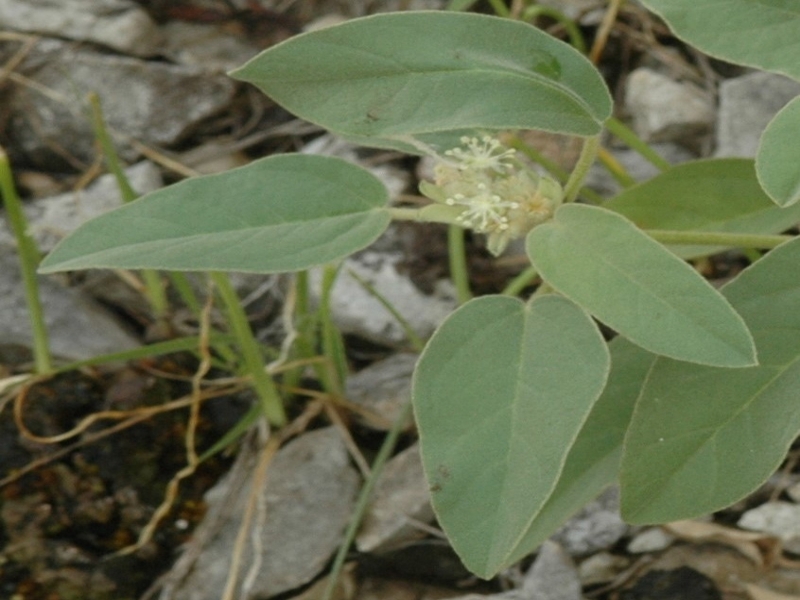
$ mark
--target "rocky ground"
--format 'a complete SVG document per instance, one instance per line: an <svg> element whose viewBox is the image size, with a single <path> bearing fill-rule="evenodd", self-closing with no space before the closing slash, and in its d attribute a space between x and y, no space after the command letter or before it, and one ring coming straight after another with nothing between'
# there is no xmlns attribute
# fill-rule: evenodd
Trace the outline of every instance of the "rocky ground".
<svg viewBox="0 0 800 600"><path fill-rule="evenodd" d="M73 369L18 392L15 377L30 371L30 333L13 237L0 217L0 597L21 600L116 599L201 600L223 598L320 598L330 564L352 515L367 463L407 401L415 355L397 322L350 272L365 280L393 304L423 338L457 305L447 270L445 232L437 226L395 225L376 244L348 260L331 298L334 320L345 336L352 373L346 385L346 407L304 400L295 404L296 434L278 449L263 481L256 475L268 455L257 427L183 478L155 531L146 528L169 493L169 483L186 464L186 435L196 357L188 351ZM300 150L341 156L371 168L398 199L413 193L427 165L391 153L365 152L296 119L253 90L224 75L259 51L307 28L385 10L443 7L441 0L12 0L0 0L0 143L10 156L34 237L44 252L85 220L122 203L114 180L106 175L87 114L87 94L97 93L133 186L142 194L192 174L223 171L267 154ZM374 499L350 553L335 598L359 600L412 600L502 598L547 600L676 598L777 600L800 597L800 573L793 561L800 552L800 477L794 471L797 455L757 495L705 521L633 529L620 520L613 488L580 513L534 555L492 582L478 582L463 568L435 525L412 429L407 429L380 479ZM665 158L674 163L706 156L753 156L764 125L800 88L786 78L719 63L679 44L662 25L632 1L621 10L600 62L624 119ZM65 362L86 360L197 332L197 326L176 303L169 319L156 320L131 275L105 271L41 279L41 290L53 353ZM207 375L222 382L204 398L196 439L200 453L208 449L246 414L254 399L245 386L220 370ZM285 276L235 276L235 281L259 339L276 349L282 341L281 305L287 288ZM497 291L525 264L515 249L494 261L477 239L470 241L471 284L477 292ZM606 3L593 0L549 0L577 23L591 42ZM608 138L606 146L633 177L642 181L656 173L639 155ZM575 158L574 143L533 135L529 141L567 168ZM599 166L588 181L600 194L613 195L618 184ZM699 266L711 277L721 276L736 258L728 256ZM545 19L539 25L564 38L560 25ZM237 591L225 596L231 576ZM243 524L255 534L239 538Z"/></svg>

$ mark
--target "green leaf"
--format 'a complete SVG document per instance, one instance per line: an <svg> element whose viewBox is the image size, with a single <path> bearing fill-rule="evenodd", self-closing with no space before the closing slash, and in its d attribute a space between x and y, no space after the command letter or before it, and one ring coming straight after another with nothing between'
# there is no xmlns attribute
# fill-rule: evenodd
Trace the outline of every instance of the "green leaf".
<svg viewBox="0 0 800 600"><path fill-rule="evenodd" d="M443 529L466 566L479 576L489 578L505 565L553 489L565 463L567 454L605 383L609 367L608 349L594 323L581 309L562 297L544 296L527 305L513 298L493 296L472 300L453 313L432 337L421 357L414 376L413 399L420 436L422 459L431 488L433 505Z"/></svg>
<svg viewBox="0 0 800 600"><path fill-rule="evenodd" d="M391 219L386 209L387 191L380 181L363 169L339 159L307 155L281 155L263 159L225 173L189 179L147 195L134 202L86 223L58 245L43 262L40 271L45 273L86 268L151 268L173 270L228 270L252 272L278 272L302 269L340 258L368 245L384 231Z"/></svg>
<svg viewBox="0 0 800 600"><path fill-rule="evenodd" d="M300 117L341 134L374 139L378 146L389 140L411 141L421 134L472 128L501 129L539 129L587 136L597 134L611 111L611 97L598 71L576 50L530 25L517 21L470 13L432 12L383 13L300 35L268 49L231 74L234 78L253 83L282 106Z"/></svg>
<svg viewBox="0 0 800 600"><path fill-rule="evenodd" d="M554 219L533 229L527 239L527 252L534 266L546 282L631 341L651 352L687 361L718 366L741 367L756 364L753 341L743 321L723 297L691 267L638 229L622 216L602 208L585 205L568 204L557 209Z"/></svg>
<svg viewBox="0 0 800 600"><path fill-rule="evenodd" d="M797 141L800 134L800 97L797 97L784 107L772 120L762 136L756 160L756 167L759 180L767 193L780 206L796 205L800 199L800 148Z"/></svg>
<svg viewBox="0 0 800 600"><path fill-rule="evenodd" d="M758 182L752 160L744 159L712 159L695 161L679 165L639 185L629 188L602 205L625 216L641 228L686 231L707 231L760 234L777 234L793 226L800 220L800 206L788 210L778 207L765 195ZM669 246L679 257L688 258L719 253L727 248L716 246L680 246Z"/></svg>
<svg viewBox="0 0 800 600"><path fill-rule="evenodd" d="M780 464L800 429L800 404L797 400L800 386L800 280L797 275L800 262L800 240L794 240L775 249L743 272L722 291L747 322L756 340L760 358L760 366L734 370L700 366L659 358L645 384L626 439L621 478L623 517L633 523L663 522L694 517L723 508L741 499L764 483Z"/></svg>
<svg viewBox="0 0 800 600"><path fill-rule="evenodd" d="M787 75L800 80L800 61L796 60L800 52L800 3L795 0L641 0L644 5L661 16L678 37L708 54L720 59Z"/></svg>
<svg viewBox="0 0 800 600"><path fill-rule="evenodd" d="M634 406L647 375L657 356L639 348L621 337L617 337L609 345L611 357L611 370L607 384L570 450L562 472L553 491L508 560L506 565L511 565L531 552L554 533L569 517L598 495L618 478L624 436L630 422Z"/></svg>

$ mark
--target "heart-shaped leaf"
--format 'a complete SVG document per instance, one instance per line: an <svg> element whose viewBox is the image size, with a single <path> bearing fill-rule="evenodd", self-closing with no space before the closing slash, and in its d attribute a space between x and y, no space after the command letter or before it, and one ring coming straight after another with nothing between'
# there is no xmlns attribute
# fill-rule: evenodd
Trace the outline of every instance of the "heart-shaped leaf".
<svg viewBox="0 0 800 600"><path fill-rule="evenodd" d="M723 289L723 293L746 321L755 338L760 358L759 366L736 370L707 367L659 358L645 383L626 439L621 478L623 516L631 523L663 522L694 517L720 509L739 500L760 486L777 468L800 430L800 404L797 400L800 387L800 281L797 274L800 263L800 240L794 240L775 249L743 272Z"/></svg>
<svg viewBox="0 0 800 600"><path fill-rule="evenodd" d="M268 49L232 73L234 78L251 82L292 113L331 130L384 146L388 140L408 141L422 134L474 128L499 129L529 128L584 135L596 135L611 112L611 99L601 76L588 60L568 45L525 23L478 14L430 11L374 15L297 36Z"/></svg>
<svg viewBox="0 0 800 600"><path fill-rule="evenodd" d="M572 515L617 480L622 453L622 445L637 398L648 373L658 357L617 336L609 345L611 360L611 370L606 387L594 406L569 453L556 486L507 561L508 566L523 558L548 538Z"/></svg>
<svg viewBox="0 0 800 600"><path fill-rule="evenodd" d="M388 194L381 182L366 170L336 158L306 155L281 155L263 159L225 173L193 178L154 192L85 224L58 245L43 262L39 271L48 272L93 268L149 268L171 270L228 270L266 273L296 270L338 259L366 246L384 231L390 219L386 206Z"/></svg>
<svg viewBox="0 0 800 600"><path fill-rule="evenodd" d="M652 352L696 363L733 367L749 366L756 363L753 341L743 321L723 297L686 263L649 237L620 215L599 207L571 204L560 207L552 220L533 229L527 237L527 252L534 266L546 282L631 341Z"/></svg>
<svg viewBox="0 0 800 600"><path fill-rule="evenodd" d="M710 231L736 233L767 234L779 233L800 222L800 205L785 210L775 205L759 186L752 159L712 159L695 161L679 165L643 183L627 189L602 206L626 216L640 228L685 231ZM687 258L713 254L727 249L723 247L678 245L669 247L676 255Z"/></svg>
<svg viewBox="0 0 800 600"><path fill-rule="evenodd" d="M800 3L795 0L641 0L644 5L661 16L680 38L710 55L727 61L785 74L800 80L800 61L796 60L800 52Z"/></svg>
<svg viewBox="0 0 800 600"><path fill-rule="evenodd" d="M513 298L494 296L471 300L451 315L430 340L417 365L413 387L413 400L420 436L422 459L431 488L433 505L443 529L467 568L482 577L491 577L506 564L554 488L569 451L605 383L609 367L608 350L595 324L582 310L564 298L552 296L539 297L527 305Z"/></svg>
<svg viewBox="0 0 800 600"><path fill-rule="evenodd" d="M800 134L800 97L797 97L784 107L772 120L762 136L756 160L756 166L759 180L767 193L780 206L797 205L800 200L800 149L797 141Z"/></svg>

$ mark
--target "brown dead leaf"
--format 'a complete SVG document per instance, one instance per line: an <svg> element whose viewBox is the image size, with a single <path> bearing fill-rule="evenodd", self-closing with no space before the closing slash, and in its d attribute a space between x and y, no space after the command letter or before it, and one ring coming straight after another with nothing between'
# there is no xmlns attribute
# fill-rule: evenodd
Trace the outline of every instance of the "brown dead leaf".
<svg viewBox="0 0 800 600"><path fill-rule="evenodd" d="M788 595L776 592L750 584L746 584L745 588L752 600L800 600L800 596L792 595Z"/></svg>
<svg viewBox="0 0 800 600"><path fill-rule="evenodd" d="M696 542L714 542L729 546L735 549L760 567L769 567L775 563L781 552L781 544L779 539L757 532L749 532L712 523L697 521L686 520L669 523L664 526L666 530L685 541Z"/></svg>

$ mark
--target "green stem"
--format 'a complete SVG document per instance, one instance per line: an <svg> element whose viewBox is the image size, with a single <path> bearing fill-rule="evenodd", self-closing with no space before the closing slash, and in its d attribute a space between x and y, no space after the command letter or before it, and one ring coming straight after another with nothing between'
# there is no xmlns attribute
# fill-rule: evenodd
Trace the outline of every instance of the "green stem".
<svg viewBox="0 0 800 600"><path fill-rule="evenodd" d="M248 372L253 380L253 385L260 400L264 414L271 425L278 427L284 426L288 420L279 394L270 375L266 372L258 343L254 337L241 303L226 274L219 272L211 272L210 275L226 308L229 323L237 340Z"/></svg>
<svg viewBox="0 0 800 600"><path fill-rule="evenodd" d="M345 535L334 560L322 600L332 600L338 580L349 550L361 524L370 502L374 488L386 462L395 448L399 437L410 417L412 404L409 402L404 408L393 424L378 452L372 465L370 474L362 488Z"/></svg>
<svg viewBox="0 0 800 600"><path fill-rule="evenodd" d="M636 135L634 131L629 128L617 119L612 117L606 121L605 125L607 130L637 152L661 171L668 171L671 167L670 163L653 150L649 145Z"/></svg>
<svg viewBox="0 0 800 600"><path fill-rule="evenodd" d="M598 159L600 163L609 173L616 182L624 188L630 187L638 183L626 170L609 151L601 148L598 153Z"/></svg>
<svg viewBox="0 0 800 600"><path fill-rule="evenodd" d="M120 162L113 142L106 126L99 98L95 92L89 94L89 101L91 108L94 133L100 144L110 172L114 175L123 200L126 204L133 201L139 196L131 185ZM142 277L145 283L146 294L152 310L157 317L163 317L168 313L169 307L165 288L159 274L153 270L142 270Z"/></svg>
<svg viewBox="0 0 800 600"><path fill-rule="evenodd" d="M340 266L334 265L324 265L323 270L323 276L319 311L319 315L322 337L322 347L323 353L332 367L325 389L329 393L337 395L343 395L343 386L347 376L348 368L345 347L341 333L335 325L331 309L331 297L334 285L339 273Z"/></svg>
<svg viewBox="0 0 800 600"><path fill-rule="evenodd" d="M421 209L413 208L389 207L387 210L393 220L405 221L440 222L450 224L450 221L433 221L423 218L421 214Z"/></svg>
<svg viewBox="0 0 800 600"><path fill-rule="evenodd" d="M501 0L488 0L490 4L496 15L502 17L506 18L510 17L510 12L508 8L505 3Z"/></svg>
<svg viewBox="0 0 800 600"><path fill-rule="evenodd" d="M562 184L569 179L569 172L561 168L558 164L544 156L541 152L522 141L518 136L514 136L509 146L525 154L529 159L543 167ZM596 205L602 205L606 200L602 195L586 187L582 187L578 195L585 200Z"/></svg>
<svg viewBox="0 0 800 600"><path fill-rule="evenodd" d="M517 296L524 288L533 283L539 275L533 266L528 267L511 280L501 292L502 295Z"/></svg>
<svg viewBox="0 0 800 600"><path fill-rule="evenodd" d="M7 214L11 230L16 239L27 305L31 322L35 368L37 373L44 374L52 372L52 366L45 320L39 294L36 272L41 256L36 244L27 229L27 222L23 213L21 201L16 190L9 161L4 149L0 146L0 191Z"/></svg>
<svg viewBox="0 0 800 600"><path fill-rule="evenodd" d="M451 278L456 288L458 303L463 304L472 298L472 293L469 286L469 280L464 239L464 230L455 224L448 227L448 249L450 272Z"/></svg>
<svg viewBox="0 0 800 600"><path fill-rule="evenodd" d="M787 235L770 235L718 232L690 231L660 230L644 230L650 237L664 244L723 246L741 248L757 248L768 249L776 247L795 238L795 236Z"/></svg>
<svg viewBox="0 0 800 600"><path fill-rule="evenodd" d="M348 274L354 279L388 311L389 311L402 328L412 347L416 352L421 353L425 346L425 342L416 332L411 325L395 307L367 281L352 270L348 270Z"/></svg>
<svg viewBox="0 0 800 600"><path fill-rule="evenodd" d="M564 188L564 203L572 202L576 199L581 189L582 183L585 178L597 155L600 145L600 135L586 138L578 160Z"/></svg>
<svg viewBox="0 0 800 600"><path fill-rule="evenodd" d="M523 14L523 20L530 21L539 16L546 16L556 21L563 26L570 38L572 44L580 53L585 55L587 50L584 38L574 20L571 19L558 10L540 5L534 5L527 8Z"/></svg>

